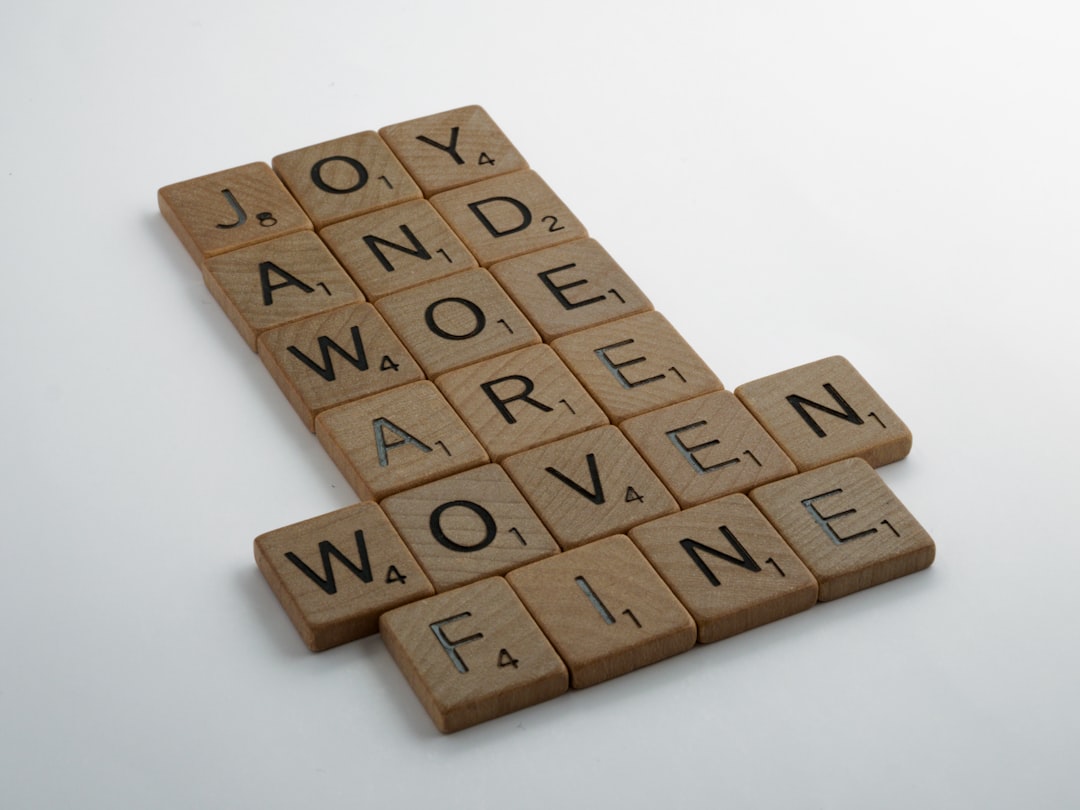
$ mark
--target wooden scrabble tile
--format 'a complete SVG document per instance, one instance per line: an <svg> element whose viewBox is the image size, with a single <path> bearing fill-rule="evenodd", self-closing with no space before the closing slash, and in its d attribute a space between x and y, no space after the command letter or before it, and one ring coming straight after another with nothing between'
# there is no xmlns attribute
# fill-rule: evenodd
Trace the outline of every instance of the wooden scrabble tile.
<svg viewBox="0 0 1080 810"><path fill-rule="evenodd" d="M677 510L679 505L617 427L608 425L584 432L505 458L503 466L564 549L572 548L608 535L624 532L631 527Z"/></svg>
<svg viewBox="0 0 1080 810"><path fill-rule="evenodd" d="M562 661L506 582L496 576L383 613L380 625L381 638L438 730L448 734L562 695L568 689L568 673Z"/></svg>
<svg viewBox="0 0 1080 810"><path fill-rule="evenodd" d="M476 435L494 460L606 423L604 414L549 346L538 344L461 368L442 375L434 381Z"/></svg>
<svg viewBox="0 0 1080 810"><path fill-rule="evenodd" d="M896 497L872 467L859 458L845 460L756 488L749 496L804 561L819 583L819 601L831 600L926 568L933 562L936 547L929 535Z"/></svg>
<svg viewBox="0 0 1080 810"><path fill-rule="evenodd" d="M534 324L545 340L550 341L569 333L652 309L652 304L632 280L601 246L594 239L580 239L493 264L489 270Z"/></svg>
<svg viewBox="0 0 1080 810"><path fill-rule="evenodd" d="M402 386L322 412L316 417L315 432L321 443L361 499L378 500L395 492L425 483L488 462L487 454L431 381L421 381Z"/></svg>
<svg viewBox="0 0 1080 810"><path fill-rule="evenodd" d="M163 187L157 192L160 211L187 250L201 267L207 258L239 248L312 228L311 222L266 163L253 163Z"/></svg>
<svg viewBox="0 0 1080 810"><path fill-rule="evenodd" d="M203 276L207 287L251 348L255 351L258 336L266 330L330 309L364 301L363 295L315 234L305 231L207 259Z"/></svg>
<svg viewBox="0 0 1080 810"><path fill-rule="evenodd" d="M808 569L746 496L736 493L630 529L630 537L695 619L699 643L711 643L809 608L817 602L818 584Z"/></svg>
<svg viewBox="0 0 1080 810"><path fill-rule="evenodd" d="M571 687L586 688L688 650L696 643L695 622L627 536L616 535L512 571L507 579L569 668Z"/></svg>
<svg viewBox="0 0 1080 810"><path fill-rule="evenodd" d="M415 285L478 266L475 259L466 249L456 234L427 201L419 200L384 209L323 228L319 234L368 298L372 300Z"/></svg>
<svg viewBox="0 0 1080 810"><path fill-rule="evenodd" d="M476 268L399 292L380 299L378 309L397 333L430 378L447 371L539 342L541 338L531 324L486 270Z"/></svg>
<svg viewBox="0 0 1080 810"><path fill-rule="evenodd" d="M441 193L431 198L431 204L452 227L482 266L587 236L586 229L540 177L532 170L523 170Z"/></svg>
<svg viewBox="0 0 1080 810"><path fill-rule="evenodd" d="M722 388L721 381L659 312L650 311L565 336L553 342L552 346L613 421L617 423L629 417Z"/></svg>
<svg viewBox="0 0 1080 810"><path fill-rule="evenodd" d="M366 131L277 155L272 162L273 167L317 228L393 204L421 198L421 190L376 132Z"/></svg>
<svg viewBox="0 0 1080 810"><path fill-rule="evenodd" d="M473 105L419 118L382 128L380 134L419 184L426 196L508 172L527 168L527 162L482 107Z"/></svg>
<svg viewBox="0 0 1080 810"><path fill-rule="evenodd" d="M316 652L376 633L380 614L389 609L433 594L433 588L380 508L374 503L362 503L260 535L253 541L256 563L307 646Z"/></svg>
<svg viewBox="0 0 1080 810"><path fill-rule="evenodd" d="M625 420L619 426L684 508L738 492L744 492L770 481L796 473L795 466L771 437L730 391L717 391Z"/></svg>
<svg viewBox="0 0 1080 810"><path fill-rule="evenodd" d="M383 499L381 505L438 591L448 590L490 576L503 574L512 569L559 552L559 546L502 468L490 463Z"/></svg>
<svg viewBox="0 0 1080 810"><path fill-rule="evenodd" d="M314 431L314 417L323 410L400 385L424 379L424 373L371 304L361 303L324 312L264 332L258 340L258 350L260 357L309 430Z"/></svg>
<svg viewBox="0 0 1080 810"><path fill-rule="evenodd" d="M911 451L912 437L910 431L878 394L844 357L832 356L739 386L734 392L802 471L856 455L876 467L901 459Z"/></svg>

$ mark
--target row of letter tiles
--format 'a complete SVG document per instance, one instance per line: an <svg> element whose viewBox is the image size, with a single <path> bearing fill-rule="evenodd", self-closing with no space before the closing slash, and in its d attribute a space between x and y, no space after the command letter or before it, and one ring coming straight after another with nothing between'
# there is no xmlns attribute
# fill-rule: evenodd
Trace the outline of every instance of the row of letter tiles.
<svg viewBox="0 0 1080 810"><path fill-rule="evenodd" d="M161 211L202 270L207 287L364 502L262 535L254 541L256 562L307 645L317 651L379 632L438 728L454 731L717 640L930 565L934 544L871 469L906 456L912 441L907 428L844 358L830 357L726 391L717 377L535 172L481 107L467 107L281 154L269 165L256 163L165 187L158 192Z"/></svg>
<svg viewBox="0 0 1080 810"><path fill-rule="evenodd" d="M160 210L199 265L210 257L282 235L324 227L395 205L433 196L508 173L528 170L527 163L481 107L470 106L384 128L380 133L364 132L296 150L273 158L273 169L265 163L253 163L163 187L158 194ZM546 211L539 216L558 216Z"/></svg>
<svg viewBox="0 0 1080 810"><path fill-rule="evenodd" d="M499 465L488 465L387 499L380 505L366 502L260 536L254 543L258 565L307 644L318 651L378 631L437 727L446 733L540 702L572 688L585 688L690 649L696 643L712 643L868 587L926 568L934 560L934 542L865 461L848 459L757 488L653 519L562 552Z"/></svg>
<svg viewBox="0 0 1080 810"><path fill-rule="evenodd" d="M604 373L614 380L623 376L602 349L581 352L581 368L594 362L599 372L591 377L575 371L548 344L536 344L450 371L434 380L417 380L322 411L314 420L315 434L360 498L377 501L397 492L491 461L501 462L527 493L539 499L548 481L542 470L571 460L620 453L616 466L628 473L638 465L649 469L665 499L684 508L849 457L859 457L876 467L904 457L911 447L911 433L853 366L840 356L826 358L725 391L711 374L700 374L703 392L669 371L635 380L638 386L661 393L638 413L613 427L604 409L620 403L620 386L612 384L610 394L598 389ZM588 538L564 536L555 523L583 531L579 518L564 501L564 490L551 493L550 527L565 547L624 529L616 525L599 524ZM670 356L654 365L652 349L638 344L629 355L637 369L670 368ZM638 320L659 315L648 313L608 324L635 336ZM663 390L667 380L677 380L668 396ZM581 380L594 383L593 397ZM591 329L571 337L589 336ZM407 373L403 365L393 375ZM541 469L538 479L529 469Z"/></svg>

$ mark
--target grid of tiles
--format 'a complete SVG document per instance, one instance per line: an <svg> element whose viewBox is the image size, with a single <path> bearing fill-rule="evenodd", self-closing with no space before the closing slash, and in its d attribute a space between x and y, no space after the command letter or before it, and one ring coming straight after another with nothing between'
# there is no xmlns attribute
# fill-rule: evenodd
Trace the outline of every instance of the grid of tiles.
<svg viewBox="0 0 1080 810"><path fill-rule="evenodd" d="M829 357L728 390L516 149L483 108L471 106L341 138L159 189L160 210L202 270L206 285L360 497L356 505L260 535L254 542L256 563L310 649L323 650L378 632L438 728L448 733L609 678L931 565L935 543L872 469L907 455L912 434L856 369L842 357Z"/></svg>

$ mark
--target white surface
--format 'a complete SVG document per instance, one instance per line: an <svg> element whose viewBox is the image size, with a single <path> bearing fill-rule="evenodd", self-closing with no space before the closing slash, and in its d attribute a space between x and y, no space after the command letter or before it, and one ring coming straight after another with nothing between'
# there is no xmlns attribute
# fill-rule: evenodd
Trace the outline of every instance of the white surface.
<svg viewBox="0 0 1080 810"><path fill-rule="evenodd" d="M547 3L343 3L294 7L264 3L26 3L6 10L0 32L0 215L4 236L0 313L3 469L0 490L0 805L6 808L387 807L1076 807L1080 802L1075 766L1080 754L1076 406L1079 396L1074 276L1080 266L1080 55L1075 4L979 2ZM447 738L435 731L377 637L314 656L305 650L252 563L251 541L258 533L354 502L347 485L205 290L195 267L155 209L157 187L320 141L469 103L482 103L541 174L729 386L832 353L846 354L914 430L914 452L882 474L939 544L933 569Z"/></svg>

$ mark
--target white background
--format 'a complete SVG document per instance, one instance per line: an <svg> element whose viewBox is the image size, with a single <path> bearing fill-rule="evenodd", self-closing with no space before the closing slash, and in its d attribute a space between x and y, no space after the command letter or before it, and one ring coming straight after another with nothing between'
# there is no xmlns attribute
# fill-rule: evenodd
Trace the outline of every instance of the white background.
<svg viewBox="0 0 1080 810"><path fill-rule="evenodd" d="M0 220L3 236L0 288L0 805L6 808L591 807L1076 807L1080 801L1077 473L1078 338L1074 276L1080 266L1080 15L1074 3L1016 2L466 2L309 3L243 2L44 2L7 7L0 31ZM157 187L336 137L471 103L481 103L538 171L730 387L834 352L848 356L914 431L914 452L881 473L939 544L934 568L447 738L437 733L377 637L316 655L307 652L254 566L250 541L259 533L354 502L348 486L203 287L196 268L155 208Z"/></svg>

